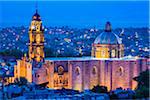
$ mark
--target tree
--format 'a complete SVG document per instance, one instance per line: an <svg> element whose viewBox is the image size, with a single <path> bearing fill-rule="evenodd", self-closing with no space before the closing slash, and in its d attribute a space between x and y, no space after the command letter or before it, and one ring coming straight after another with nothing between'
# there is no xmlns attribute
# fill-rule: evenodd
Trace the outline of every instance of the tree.
<svg viewBox="0 0 150 100"><path fill-rule="evenodd" d="M45 55L45 57L53 57L54 55L54 53L52 49L47 47L45 47L44 49Z"/></svg>
<svg viewBox="0 0 150 100"><path fill-rule="evenodd" d="M102 86L99 85L95 86L94 86L91 91L97 93L107 93L108 91L106 86Z"/></svg>
<svg viewBox="0 0 150 100"><path fill-rule="evenodd" d="M139 74L141 75L138 76L133 78L134 80L138 82L137 88L135 90L136 94L136 98L145 98L149 97L149 74L150 70L147 70L145 71Z"/></svg>
<svg viewBox="0 0 150 100"><path fill-rule="evenodd" d="M22 57L24 53L22 51L15 49L11 49L9 50L5 50L0 52L0 55L5 56L11 56L17 58L18 58Z"/></svg>

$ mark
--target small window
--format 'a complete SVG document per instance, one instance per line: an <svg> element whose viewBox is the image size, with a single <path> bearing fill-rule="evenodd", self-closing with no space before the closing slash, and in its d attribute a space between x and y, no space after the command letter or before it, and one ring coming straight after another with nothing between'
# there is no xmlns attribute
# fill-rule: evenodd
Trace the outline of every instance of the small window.
<svg viewBox="0 0 150 100"><path fill-rule="evenodd" d="M92 74L95 75L96 73L96 67L94 66L92 70Z"/></svg>
<svg viewBox="0 0 150 100"><path fill-rule="evenodd" d="M63 74L64 70L65 69L61 66L59 66L58 69L58 74L61 74L59 75Z"/></svg>
<svg viewBox="0 0 150 100"><path fill-rule="evenodd" d="M111 56L114 57L115 57L115 50L112 50L111 52Z"/></svg>
<svg viewBox="0 0 150 100"><path fill-rule="evenodd" d="M105 55L105 51L103 51L105 50L101 51L101 55L105 56L103 55Z"/></svg>
<svg viewBox="0 0 150 100"><path fill-rule="evenodd" d="M117 72L119 75L120 76L122 76L124 72L124 70L122 66L120 66Z"/></svg>
<svg viewBox="0 0 150 100"><path fill-rule="evenodd" d="M46 75L48 75L48 71L46 69Z"/></svg>
<svg viewBox="0 0 150 100"><path fill-rule="evenodd" d="M78 75L80 74L79 68L78 66L75 70L75 74Z"/></svg>
<svg viewBox="0 0 150 100"><path fill-rule="evenodd" d="M61 79L60 82L61 83L62 83Z"/></svg>

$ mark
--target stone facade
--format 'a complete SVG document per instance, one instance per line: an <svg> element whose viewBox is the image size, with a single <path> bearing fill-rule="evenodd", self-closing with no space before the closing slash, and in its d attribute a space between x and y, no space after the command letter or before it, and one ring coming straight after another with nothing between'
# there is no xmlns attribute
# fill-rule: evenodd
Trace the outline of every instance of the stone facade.
<svg viewBox="0 0 150 100"><path fill-rule="evenodd" d="M119 87L135 89L136 85L137 85L133 78L139 75L139 73L147 69L148 69L147 59L137 59L119 60L121 59L115 60L111 60L113 59L107 60L90 60L86 59L88 60L74 60L64 61L66 60L60 61L52 61L46 60L45 65L47 69L50 73L49 76L46 76L44 72L38 73L36 73L40 76L37 78L37 82L41 81L39 82L43 83L47 81L43 80L44 77L49 77L47 80L48 83L49 81L48 87L51 88L58 89L63 88L67 88L76 90L80 90L80 91L93 88L93 86L100 85L109 87L108 88L108 90L113 90ZM61 70L58 69L61 68Z"/></svg>
<svg viewBox="0 0 150 100"><path fill-rule="evenodd" d="M98 58L120 58L124 56L124 45L122 44L112 44L114 45L106 44L97 44L93 43L92 46L92 51L91 56Z"/></svg>
<svg viewBox="0 0 150 100"><path fill-rule="evenodd" d="M23 77L26 78L28 82L32 82L32 64L28 61L26 57L22 57L22 59L21 60L17 60L17 63L14 67L14 76L12 80L14 80L11 82L15 82L13 81L17 78Z"/></svg>

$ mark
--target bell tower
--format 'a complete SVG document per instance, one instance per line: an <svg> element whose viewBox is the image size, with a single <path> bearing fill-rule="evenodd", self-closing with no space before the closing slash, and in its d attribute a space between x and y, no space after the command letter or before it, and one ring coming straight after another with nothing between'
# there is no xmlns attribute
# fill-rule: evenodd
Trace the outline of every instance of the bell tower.
<svg viewBox="0 0 150 100"><path fill-rule="evenodd" d="M40 15L39 16L38 11L36 8L36 13L33 15L30 27L29 28L29 59L30 61L43 62L44 60L44 49L43 51L44 47L44 28L42 27L42 23Z"/></svg>

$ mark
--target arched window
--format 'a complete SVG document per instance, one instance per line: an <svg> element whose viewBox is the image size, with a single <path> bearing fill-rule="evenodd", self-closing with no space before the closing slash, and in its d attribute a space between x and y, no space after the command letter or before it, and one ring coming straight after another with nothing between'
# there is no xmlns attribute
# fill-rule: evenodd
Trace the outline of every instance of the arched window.
<svg viewBox="0 0 150 100"><path fill-rule="evenodd" d="M17 68L16 70L16 74L18 72Z"/></svg>
<svg viewBox="0 0 150 100"><path fill-rule="evenodd" d="M46 68L46 75L48 75L48 70Z"/></svg>
<svg viewBox="0 0 150 100"><path fill-rule="evenodd" d="M94 66L92 70L92 74L95 75L96 75L97 71L96 66Z"/></svg>
<svg viewBox="0 0 150 100"><path fill-rule="evenodd" d="M122 66L120 66L117 72L120 76L122 76L124 72L124 70Z"/></svg>
<svg viewBox="0 0 150 100"><path fill-rule="evenodd" d="M76 67L75 69L75 73L76 75L80 75L80 71L79 67Z"/></svg>
<svg viewBox="0 0 150 100"><path fill-rule="evenodd" d="M115 50L112 50L111 52L111 56L114 57L115 57Z"/></svg>
<svg viewBox="0 0 150 100"><path fill-rule="evenodd" d="M64 70L65 69L61 66L59 66L58 69L58 74L63 74Z"/></svg>
<svg viewBox="0 0 150 100"><path fill-rule="evenodd" d="M105 57L105 51L103 49L101 52L102 57Z"/></svg>

